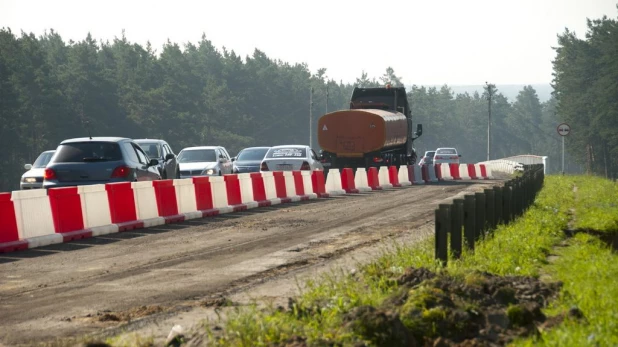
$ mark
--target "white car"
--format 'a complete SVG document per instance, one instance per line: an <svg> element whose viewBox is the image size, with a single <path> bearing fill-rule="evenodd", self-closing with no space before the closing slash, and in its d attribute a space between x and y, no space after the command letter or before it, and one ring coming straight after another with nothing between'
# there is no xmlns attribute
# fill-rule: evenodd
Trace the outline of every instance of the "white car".
<svg viewBox="0 0 618 347"><path fill-rule="evenodd" d="M49 150L41 153L37 158L33 164L25 164L24 167L28 171L23 174L20 181L20 189L37 189L42 188L43 184L44 169L47 165L54 154L56 150Z"/></svg>
<svg viewBox="0 0 618 347"><path fill-rule="evenodd" d="M449 164L453 163L455 164L459 164L459 159L462 155L458 153L456 148L437 148L434 155L433 162L435 164Z"/></svg>
<svg viewBox="0 0 618 347"><path fill-rule="evenodd" d="M189 178L195 176L219 176L232 173L232 161L226 149L220 146L201 146L199 147L189 147L181 150L177 157L180 171L180 178Z"/></svg>
<svg viewBox="0 0 618 347"><path fill-rule="evenodd" d="M290 171L307 170L311 171L324 169L315 152L309 146L303 145L285 145L281 146L276 146L269 149L261 163L260 171Z"/></svg>

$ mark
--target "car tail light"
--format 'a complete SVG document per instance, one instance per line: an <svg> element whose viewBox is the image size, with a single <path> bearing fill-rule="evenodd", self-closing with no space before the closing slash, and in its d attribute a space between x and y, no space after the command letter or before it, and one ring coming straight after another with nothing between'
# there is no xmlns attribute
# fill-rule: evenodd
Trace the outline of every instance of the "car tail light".
<svg viewBox="0 0 618 347"><path fill-rule="evenodd" d="M382 162L382 158L376 157L374 157L373 160L374 163L377 163Z"/></svg>
<svg viewBox="0 0 618 347"><path fill-rule="evenodd" d="M266 162L262 162L261 165L260 170L263 171L269 171L268 166L267 167Z"/></svg>
<svg viewBox="0 0 618 347"><path fill-rule="evenodd" d="M308 162L304 161L301 166L300 170L311 170L310 166Z"/></svg>
<svg viewBox="0 0 618 347"><path fill-rule="evenodd" d="M443 159L443 157L441 156L435 156L434 159Z"/></svg>
<svg viewBox="0 0 618 347"><path fill-rule="evenodd" d="M116 167L112 173L111 178L123 178L128 176L130 172L130 168L126 166L118 166L120 167Z"/></svg>
<svg viewBox="0 0 618 347"><path fill-rule="evenodd" d="M44 180L52 180L57 179L57 176L55 171L54 170L50 168L46 168L44 171Z"/></svg>
<svg viewBox="0 0 618 347"><path fill-rule="evenodd" d="M458 157L456 156L451 156L450 159L458 159Z"/></svg>

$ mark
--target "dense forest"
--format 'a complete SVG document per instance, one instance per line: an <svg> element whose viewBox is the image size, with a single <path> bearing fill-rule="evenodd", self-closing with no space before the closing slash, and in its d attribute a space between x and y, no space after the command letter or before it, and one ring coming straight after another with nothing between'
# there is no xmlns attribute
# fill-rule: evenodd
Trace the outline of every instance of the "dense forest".
<svg viewBox="0 0 618 347"><path fill-rule="evenodd" d="M224 47L216 48L204 35L198 43L179 44L168 41L160 50L130 42L122 35L111 42L99 42L89 35L80 42L64 41L59 33L50 31L39 37L26 33L16 34L4 27L0 34L0 191L17 190L24 163L31 163L41 151L55 148L62 139L86 136L122 136L134 138L161 138L167 140L176 152L189 145L224 145L233 156L242 147L294 143L309 143L309 115L311 110L314 130L319 117L325 112L346 108L354 86L401 85L401 79L392 68L387 68L383 76L371 77L361 71L355 83L345 83L327 79L325 67L313 74L306 64L290 64L270 57L257 48L251 56L242 57ZM610 25L613 34L582 42L567 32L562 36L556 64L556 97L542 103L531 85L523 88L515 100L509 100L496 89L491 99L492 121L492 159L521 154L537 154L550 156L550 172L560 170L560 140L555 127L563 120L582 119L572 122L574 130L566 145L578 155L566 161L586 163L585 154L592 153L595 159L591 168L599 173L599 152L609 159L616 148L615 131L606 120L615 111L607 109L615 102L616 78L612 79L602 70L618 63L616 58L609 61L598 58L604 43L615 39L615 24L605 21L590 26ZM465 163L486 160L488 102L487 94L456 94L446 85L440 88L416 86L407 89L415 123L423 123L424 134L415 144L419 152L442 146L457 146ZM599 59L595 64L576 67L576 63L588 63L579 51L593 49L589 59ZM599 77L598 85L583 97L592 76ZM564 101L579 91L581 104ZM603 128L606 135L595 137L592 126ZM596 102L603 103L591 109L586 106ZM313 146L319 151L314 131Z"/></svg>

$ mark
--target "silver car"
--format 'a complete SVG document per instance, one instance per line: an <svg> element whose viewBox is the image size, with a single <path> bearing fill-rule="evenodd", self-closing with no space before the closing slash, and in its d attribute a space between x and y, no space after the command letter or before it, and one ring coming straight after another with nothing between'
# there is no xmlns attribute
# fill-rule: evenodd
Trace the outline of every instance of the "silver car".
<svg viewBox="0 0 618 347"><path fill-rule="evenodd" d="M232 161L226 149L220 146L201 146L199 147L189 147L181 150L177 157L180 170L180 178L187 178L195 176L219 176L232 173Z"/></svg>
<svg viewBox="0 0 618 347"><path fill-rule="evenodd" d="M24 169L29 170L23 174L20 181L20 189L38 189L42 188L43 184L44 170L47 165L55 152L55 150L49 150L41 153L37 158L33 164L28 164L24 165Z"/></svg>
<svg viewBox="0 0 618 347"><path fill-rule="evenodd" d="M324 169L315 152L309 146L303 145L284 145L282 146L276 146L269 149L261 163L260 171L275 171L320 170Z"/></svg>
<svg viewBox="0 0 618 347"><path fill-rule="evenodd" d="M462 156L457 152L456 148L437 148L433 160L434 164L459 164L459 158Z"/></svg>

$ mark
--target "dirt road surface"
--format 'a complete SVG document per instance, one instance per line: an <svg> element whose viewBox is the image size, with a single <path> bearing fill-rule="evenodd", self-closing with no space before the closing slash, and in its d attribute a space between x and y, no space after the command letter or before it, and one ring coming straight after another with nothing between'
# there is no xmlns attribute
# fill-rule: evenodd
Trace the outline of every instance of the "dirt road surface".
<svg viewBox="0 0 618 347"><path fill-rule="evenodd" d="M310 276L337 263L354 266L354 261L375 256L385 239L419 240L433 233L433 211L437 205L458 196L495 185L500 181L471 181L446 184L407 187L385 191L342 196L265 208L146 229L114 234L21 252L0 255L0 345L28 345L87 334L102 337L131 332L152 336L158 341L163 341L175 323L189 328L213 313L207 308L214 298L224 297L246 302L251 299L283 300L294 294L298 278Z"/></svg>

